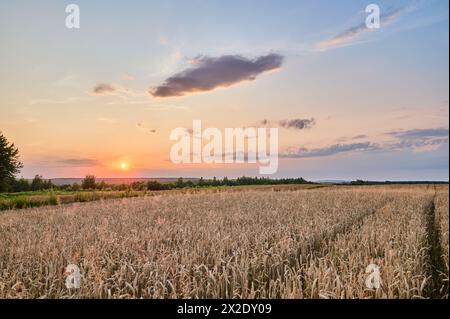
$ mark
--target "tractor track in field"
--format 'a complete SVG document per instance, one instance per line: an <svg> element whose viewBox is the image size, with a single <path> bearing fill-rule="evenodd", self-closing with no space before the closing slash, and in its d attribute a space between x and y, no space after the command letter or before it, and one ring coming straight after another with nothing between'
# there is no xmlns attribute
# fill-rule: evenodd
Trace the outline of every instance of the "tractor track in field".
<svg viewBox="0 0 450 319"><path fill-rule="evenodd" d="M336 240L339 235L345 234L351 231L356 231L362 227L366 219L375 214L389 205L395 200L391 199L385 203L376 208L374 208L359 216L356 220L346 221L337 225L330 231L324 235L320 236L315 236L311 242L310 248L307 253L314 254L314 257L324 257L319 252L324 246L329 244ZM304 271L304 267L301 267L301 286L303 291L306 288L306 284ZM302 252L297 252L297 260L302 254Z"/></svg>
<svg viewBox="0 0 450 319"><path fill-rule="evenodd" d="M443 274L445 274L445 262L443 258L443 250L441 244L441 233L440 226L436 219L435 201L437 192L436 190L436 186L434 186L434 195L426 207L424 211L426 219L427 238L428 254L429 265L428 270L428 276L430 280L427 287L426 292L427 297L435 299L443 298L448 292L448 283L444 284Z"/></svg>

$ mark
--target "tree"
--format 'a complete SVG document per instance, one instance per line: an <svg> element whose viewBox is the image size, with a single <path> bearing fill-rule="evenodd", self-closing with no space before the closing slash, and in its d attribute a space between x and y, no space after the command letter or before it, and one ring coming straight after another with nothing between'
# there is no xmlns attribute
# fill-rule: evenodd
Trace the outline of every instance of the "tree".
<svg viewBox="0 0 450 319"><path fill-rule="evenodd" d="M52 189L53 187L53 185L50 179L47 180L43 179L43 177L39 175L35 175L35 176L31 183L31 187L30 185L32 191L47 190Z"/></svg>
<svg viewBox="0 0 450 319"><path fill-rule="evenodd" d="M166 184L159 183L158 181L151 181L147 182L147 188L148 190L157 191L162 190L166 190L170 189L170 186Z"/></svg>
<svg viewBox="0 0 450 319"><path fill-rule="evenodd" d="M201 177L198 182L197 184L199 187L203 187L207 185L204 180L203 177Z"/></svg>
<svg viewBox="0 0 450 319"><path fill-rule="evenodd" d="M95 176L91 175L87 175L82 181L82 183L81 185L82 189L95 189L96 185L96 181Z"/></svg>
<svg viewBox="0 0 450 319"><path fill-rule="evenodd" d="M108 186L105 181L101 181L100 183L97 183L96 188L100 190L105 190Z"/></svg>
<svg viewBox="0 0 450 319"><path fill-rule="evenodd" d="M30 191L30 185L29 181L23 178L16 180L13 181L12 186L12 191L15 192L23 192Z"/></svg>
<svg viewBox="0 0 450 319"><path fill-rule="evenodd" d="M370 184L368 183L370 182L359 179L355 180L357 181L351 181L351 183L349 184L354 185L363 185Z"/></svg>
<svg viewBox="0 0 450 319"><path fill-rule="evenodd" d="M0 191L4 191L9 189L11 184L14 179L14 176L20 172L20 170L23 166L19 159L19 152L13 143L10 144L0 131Z"/></svg>
<svg viewBox="0 0 450 319"><path fill-rule="evenodd" d="M190 180L188 180L188 181L184 183L184 187L191 188L195 187L195 184Z"/></svg>
<svg viewBox="0 0 450 319"><path fill-rule="evenodd" d="M179 177L176 183L175 182L175 187L178 188L183 188L184 186L184 182L182 177Z"/></svg>
<svg viewBox="0 0 450 319"><path fill-rule="evenodd" d="M31 183L31 190L36 191L44 189L44 181L41 175L35 175L35 176Z"/></svg>

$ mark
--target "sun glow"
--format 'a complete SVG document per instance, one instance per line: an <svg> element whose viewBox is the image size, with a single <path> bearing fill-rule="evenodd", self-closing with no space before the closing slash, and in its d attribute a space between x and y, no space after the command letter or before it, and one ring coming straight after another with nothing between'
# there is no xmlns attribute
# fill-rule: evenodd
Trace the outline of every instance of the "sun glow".
<svg viewBox="0 0 450 319"><path fill-rule="evenodd" d="M126 170L128 168L128 164L124 162L122 162L121 164L120 162L120 167L122 170Z"/></svg>

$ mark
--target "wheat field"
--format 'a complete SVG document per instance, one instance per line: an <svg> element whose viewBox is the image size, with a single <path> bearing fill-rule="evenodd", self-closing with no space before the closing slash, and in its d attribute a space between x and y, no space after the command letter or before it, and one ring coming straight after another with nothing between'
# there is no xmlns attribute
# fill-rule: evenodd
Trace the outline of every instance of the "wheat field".
<svg viewBox="0 0 450 319"><path fill-rule="evenodd" d="M239 191L206 191L180 194L163 194L149 197L116 199L0 212L0 298L448 298L448 276L449 230L448 185L354 186L337 186L312 189L243 189ZM77 264L82 275L80 289L67 289L65 268L69 264ZM371 290L365 286L366 266L376 264L380 268L381 288Z"/></svg>

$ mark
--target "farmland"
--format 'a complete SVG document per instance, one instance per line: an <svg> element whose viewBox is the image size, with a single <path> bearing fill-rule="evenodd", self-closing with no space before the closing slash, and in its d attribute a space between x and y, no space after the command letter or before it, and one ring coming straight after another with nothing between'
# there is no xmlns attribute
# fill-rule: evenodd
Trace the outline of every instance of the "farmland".
<svg viewBox="0 0 450 319"><path fill-rule="evenodd" d="M144 196L14 210L0 212L0 298L448 298L448 217L448 185L390 185L386 186L268 187L219 188L161 192ZM66 289L64 269L69 264L79 265L82 276L80 289ZM381 288L371 290L365 286L366 268L369 264L377 264L380 270Z"/></svg>
<svg viewBox="0 0 450 319"><path fill-rule="evenodd" d="M77 202L87 202L101 200L123 198L147 196L154 196L162 191L155 191L144 189L134 189L130 186L124 185L126 190L94 190L68 191L64 190L60 191L49 190L37 191L31 191L11 193L0 193L0 211L10 209L18 209L34 207L38 207L52 205L67 204ZM254 190L264 190L275 191L299 189L309 189L325 187L325 185L317 184L295 184L293 185L264 185L250 186ZM203 191L196 187L184 187L164 190L165 193L175 194L194 193ZM235 191L239 191L249 186L233 186L233 188L226 186L212 186L210 192L220 192L225 191L230 192Z"/></svg>
<svg viewBox="0 0 450 319"><path fill-rule="evenodd" d="M93 190L85 191L55 191L51 190L49 191L19 192L17 193L0 193L0 211L10 209L18 209L43 206L64 204L78 202L86 202L107 199L143 196L147 194L146 192L130 190L124 191L97 191Z"/></svg>

